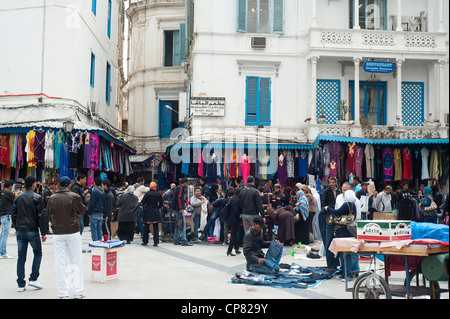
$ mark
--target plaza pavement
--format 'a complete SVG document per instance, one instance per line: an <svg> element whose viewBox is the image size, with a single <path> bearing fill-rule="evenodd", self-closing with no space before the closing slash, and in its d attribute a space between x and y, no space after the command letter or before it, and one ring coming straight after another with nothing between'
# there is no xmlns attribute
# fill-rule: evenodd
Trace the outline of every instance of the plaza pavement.
<svg viewBox="0 0 450 319"><path fill-rule="evenodd" d="M245 258L242 254L232 257L226 255L227 246L221 244L205 243L198 243L188 247L162 241L158 247L154 247L151 237L148 246L142 246L139 235L135 235L134 241L119 252L118 271L119 279L105 283L92 282L91 256L89 252L83 253L84 279L86 299L184 299L189 298L193 300L210 299L258 300L277 299L352 299L351 292L345 292L345 283L335 277L321 283L318 287L305 289L292 289L234 284L230 282L234 274L245 270ZM7 245L7 251L14 259L0 260L0 299L56 299L57 296L52 235L47 235L47 240L43 245L43 257L38 280L44 287L40 290L27 286L25 292L18 292L16 281L17 246L14 230L12 228ZM290 255L291 247L285 247L281 262L289 264L294 262L303 266L319 267L326 266L325 260L303 259L295 259ZM393 272L390 283L401 283L404 279L404 272ZM83 248L89 249L90 235L89 226L83 232ZM29 246L26 265L26 280L29 276L33 255ZM361 271L367 269L368 263L361 263ZM448 292L441 297L448 299ZM376 266L383 267L380 261Z"/></svg>

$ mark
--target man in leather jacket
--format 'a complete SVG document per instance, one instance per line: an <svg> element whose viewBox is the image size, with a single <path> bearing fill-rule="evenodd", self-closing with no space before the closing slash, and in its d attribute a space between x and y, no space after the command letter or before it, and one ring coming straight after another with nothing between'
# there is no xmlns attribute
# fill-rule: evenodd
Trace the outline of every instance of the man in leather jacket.
<svg viewBox="0 0 450 319"><path fill-rule="evenodd" d="M83 277L82 243L80 231L80 219L77 217L85 215L86 209L79 195L66 189L71 183L70 177L62 176L59 181L60 187L53 195L48 198L46 213L52 222L53 237L54 241L55 265L55 272L57 283L58 297L63 298L68 297L69 289L67 284L68 274L66 274L67 262L67 251L70 258L70 263L73 271L70 277L73 281L74 298L83 298L85 295L84 290Z"/></svg>
<svg viewBox="0 0 450 319"><path fill-rule="evenodd" d="M15 198L13 206L13 210L11 215L13 224L15 225L18 248L17 273L18 292L25 291L25 265L28 243L32 247L34 255L32 267L28 285L29 285L41 290L42 286L37 280L39 275L39 270L42 258L42 247L41 243L46 241L46 234L48 231L48 224L44 215L43 201L40 195L34 192L36 185L35 177L29 176L25 177L25 186L26 190ZM41 234L41 238L39 238L39 230Z"/></svg>
<svg viewBox="0 0 450 319"><path fill-rule="evenodd" d="M239 195L239 201L241 206L242 212L242 217L244 230L245 234L253 225L253 219L257 217L264 217L265 215L262 199L260 193L256 188L254 184L255 180L254 180L253 176L248 176L247 181L248 187L242 190Z"/></svg>

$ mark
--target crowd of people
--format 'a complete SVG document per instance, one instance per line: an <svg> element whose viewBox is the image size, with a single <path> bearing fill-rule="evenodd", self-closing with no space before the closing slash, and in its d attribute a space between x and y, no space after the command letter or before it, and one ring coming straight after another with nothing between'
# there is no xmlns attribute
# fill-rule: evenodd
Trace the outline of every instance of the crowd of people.
<svg viewBox="0 0 450 319"><path fill-rule="evenodd" d="M5 249L11 225L15 228L18 246L17 283L20 291L25 290L25 263L28 244L33 248L34 258L28 284L37 288L43 288L37 280L42 256L41 242L45 242L48 234L54 234L57 285L60 297L68 297L65 269L67 255L66 246L72 265L78 265L74 271L74 295L84 297L82 273L82 258L81 235L85 227L89 225L92 241L110 240L116 238L130 244L138 233L142 245L147 246L152 232L153 246L159 246L160 234L172 240L174 245L190 246L194 243L209 242L227 244L227 256L235 256L241 253L240 246L247 261L247 269L254 269L256 265L264 263L260 249L266 247L273 238L287 246L299 244L306 245L319 241L323 243L320 253L310 253L310 259L326 255L327 268L336 269L343 263L342 256L336 258L328 249L333 237L354 237L346 228L325 222L330 215L336 216L354 213L357 219L372 219L375 212L391 212L395 210L401 197L412 192L405 182L394 191L390 185L384 185L378 192L372 184L353 179L353 183L345 182L339 187L335 178L330 178L327 187L322 190L297 183L293 189L275 184L270 179L258 186L252 176L235 187L222 188L220 184L208 184L207 178L202 178L194 185L183 178L166 190L161 190L155 182L147 184L144 178L138 178L135 184L124 183L119 187L114 187L108 179L95 178L92 188L86 188L86 175L80 173L75 182L64 176L57 185L51 182L44 186L30 176L25 178L22 188L13 190L14 183L10 180L2 181L0 201L1 230L0 239L0 259L11 259ZM448 224L449 199L440 194L437 187L424 187L423 195L418 192L419 205L424 217L424 221ZM347 254L348 280L360 271L358 254ZM436 213L429 213L429 208L434 208Z"/></svg>

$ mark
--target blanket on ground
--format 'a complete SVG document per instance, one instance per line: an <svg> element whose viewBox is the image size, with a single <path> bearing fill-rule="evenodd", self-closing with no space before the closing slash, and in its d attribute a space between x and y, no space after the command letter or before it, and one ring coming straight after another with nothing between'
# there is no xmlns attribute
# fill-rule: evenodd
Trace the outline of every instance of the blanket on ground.
<svg viewBox="0 0 450 319"><path fill-rule="evenodd" d="M247 271L240 273L236 273L234 277L231 279L231 283L238 284L269 286L279 288L284 288L303 289L316 287L325 280L333 277L338 271L333 270L329 270L324 267L307 267L292 263L291 265L285 264L280 264L280 271L274 274L260 274Z"/></svg>

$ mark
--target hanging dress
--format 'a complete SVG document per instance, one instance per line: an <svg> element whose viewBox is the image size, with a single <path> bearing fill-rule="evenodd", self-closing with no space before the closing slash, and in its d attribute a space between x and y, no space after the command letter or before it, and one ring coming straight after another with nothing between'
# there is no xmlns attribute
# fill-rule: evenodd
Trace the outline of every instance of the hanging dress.
<svg viewBox="0 0 450 319"><path fill-rule="evenodd" d="M394 181L400 181L402 178L402 161L401 150L397 148L395 149L394 150Z"/></svg>
<svg viewBox="0 0 450 319"><path fill-rule="evenodd" d="M247 184L247 178L250 174L250 160L248 156L244 154L240 159L240 166L242 173L243 182L246 184Z"/></svg>
<svg viewBox="0 0 450 319"><path fill-rule="evenodd" d="M393 156L393 152L391 149L387 148L382 151L383 174L383 181L392 181L392 180L394 176L394 169Z"/></svg>
<svg viewBox="0 0 450 319"><path fill-rule="evenodd" d="M357 147L356 143L352 142L354 143L348 143L348 144L346 148L347 153L347 157L348 173L351 174L356 175L356 155Z"/></svg>
<svg viewBox="0 0 450 319"><path fill-rule="evenodd" d="M8 167L9 167L9 139L8 135L0 135L0 164L4 165Z"/></svg>
<svg viewBox="0 0 450 319"><path fill-rule="evenodd" d="M36 167L39 169L44 169L45 167L45 131L35 131L34 152Z"/></svg>
<svg viewBox="0 0 450 319"><path fill-rule="evenodd" d="M55 135L54 131L48 131L46 132L45 141L45 168L53 169L55 166Z"/></svg>
<svg viewBox="0 0 450 319"><path fill-rule="evenodd" d="M374 148L372 144L367 144L364 151L365 155L366 163L366 174L368 179L373 178L375 177L374 166L374 161L375 153Z"/></svg>
<svg viewBox="0 0 450 319"><path fill-rule="evenodd" d="M287 182L287 163L286 158L282 153L278 158L278 166L277 173L279 182L281 186L286 186Z"/></svg>
<svg viewBox="0 0 450 319"><path fill-rule="evenodd" d="M411 150L410 150L406 147L402 152L403 167L403 171L402 178L405 180L411 180L412 174L411 168L412 158Z"/></svg>
<svg viewBox="0 0 450 319"><path fill-rule="evenodd" d="M364 158L364 152L362 148L361 147L357 147L355 158L355 171L357 178L358 176L360 180L363 180L362 175L362 166Z"/></svg>
<svg viewBox="0 0 450 319"><path fill-rule="evenodd" d="M90 141L90 150L91 154L90 163L90 168L95 169L93 170L98 170L100 166L99 161L99 139L98 134L92 133L94 134L90 134L90 138L89 143Z"/></svg>
<svg viewBox="0 0 450 319"><path fill-rule="evenodd" d="M422 163L422 169L421 176L421 180L425 180L430 178L429 176L428 163L428 159L429 153L428 149L424 147L424 148L421 149Z"/></svg>
<svg viewBox="0 0 450 319"><path fill-rule="evenodd" d="M58 131L55 136L55 169L60 169L60 165L61 155L62 149L65 142L65 135L62 131Z"/></svg>
<svg viewBox="0 0 450 319"><path fill-rule="evenodd" d="M25 151L27 154L27 166L30 167L36 167L35 160L34 149L35 149L34 145L35 141L35 131L31 130L27 133L26 138L27 142L25 147ZM14 167L16 166L11 166Z"/></svg>

